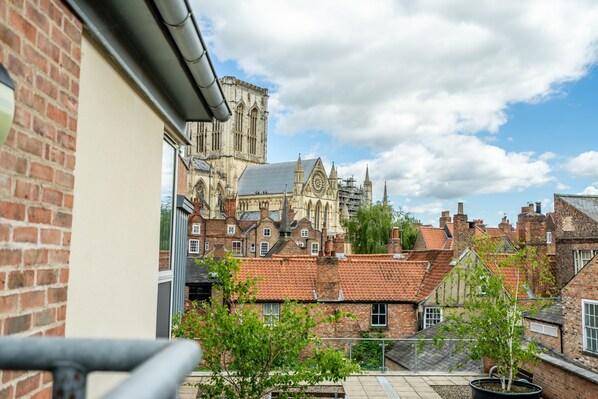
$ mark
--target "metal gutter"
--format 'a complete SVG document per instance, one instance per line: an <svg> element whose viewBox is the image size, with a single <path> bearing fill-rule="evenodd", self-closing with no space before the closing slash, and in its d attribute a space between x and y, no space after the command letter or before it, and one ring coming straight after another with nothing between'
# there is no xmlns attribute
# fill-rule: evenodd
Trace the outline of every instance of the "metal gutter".
<svg viewBox="0 0 598 399"><path fill-rule="evenodd" d="M227 121L232 114L225 99L220 83L214 69L199 29L187 0L154 0L164 23L172 36L196 83L216 119L223 122Z"/></svg>

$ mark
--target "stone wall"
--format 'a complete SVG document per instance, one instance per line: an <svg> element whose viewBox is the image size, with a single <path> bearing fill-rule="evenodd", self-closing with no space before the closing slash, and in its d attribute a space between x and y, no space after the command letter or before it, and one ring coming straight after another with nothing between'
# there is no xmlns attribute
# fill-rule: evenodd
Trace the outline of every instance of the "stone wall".
<svg viewBox="0 0 598 399"><path fill-rule="evenodd" d="M28 335L63 336L65 327L72 217L77 121L81 53L82 25L62 2L56 0L38 1L0 1L0 62L5 66L15 83L15 113L12 127L5 144L0 147L0 329L2 335ZM0 398L50 395L51 373L27 373L4 371L1 378Z"/></svg>

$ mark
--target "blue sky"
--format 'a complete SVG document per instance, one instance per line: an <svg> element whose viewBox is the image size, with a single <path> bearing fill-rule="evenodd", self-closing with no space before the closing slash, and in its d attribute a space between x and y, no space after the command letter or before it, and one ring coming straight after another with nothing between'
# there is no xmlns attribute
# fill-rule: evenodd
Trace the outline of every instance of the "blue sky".
<svg viewBox="0 0 598 399"><path fill-rule="evenodd" d="M320 156L328 166L334 161L342 176L363 179L366 164L374 181L374 199L381 199L384 181L388 182L391 203L414 213L422 222L436 224L441 210L455 211L457 202L463 201L469 218L482 218L488 225L497 225L504 213L515 223L518 211L528 202L542 201L544 210L551 210L554 192L598 194L598 74L596 64L598 43L598 6L586 1L502 2L500 8L483 4L474 10L467 1L451 1L444 5L376 0L366 6L358 2L268 2L263 0L216 2L193 0L194 8L218 75L231 75L270 90L268 161L273 162Z"/></svg>

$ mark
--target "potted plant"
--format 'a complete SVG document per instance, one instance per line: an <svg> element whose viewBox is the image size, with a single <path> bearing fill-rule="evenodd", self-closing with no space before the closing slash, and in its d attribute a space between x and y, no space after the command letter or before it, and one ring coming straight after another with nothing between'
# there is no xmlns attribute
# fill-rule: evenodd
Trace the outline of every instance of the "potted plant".
<svg viewBox="0 0 598 399"><path fill-rule="evenodd" d="M508 254L497 254L487 242L476 242L473 249L467 250L461 257L449 279L461 289L452 290L460 300L453 304L455 310L447 316L435 339L437 345L442 346L447 335L458 338L456 349L467 351L472 359L479 360L486 358L491 359L496 366L498 378L485 378L472 381L473 398L539 398L542 391L541 387L527 382L517 381L517 375L522 366L535 363L540 350L535 341L526 339L522 322L522 311L534 311L528 307L522 309L520 299L533 296L532 291L543 291L552 286L548 263L536 253L535 249L527 247ZM525 301L534 303L535 307L542 304L543 300Z"/></svg>

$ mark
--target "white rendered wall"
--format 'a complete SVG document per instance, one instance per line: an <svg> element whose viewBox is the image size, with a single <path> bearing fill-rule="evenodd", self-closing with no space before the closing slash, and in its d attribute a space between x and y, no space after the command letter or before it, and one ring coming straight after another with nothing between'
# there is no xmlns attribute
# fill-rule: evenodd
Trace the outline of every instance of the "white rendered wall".
<svg viewBox="0 0 598 399"><path fill-rule="evenodd" d="M164 124L157 115L139 96L94 46L84 37L82 45L82 55L75 177L73 218L66 328L66 337L132 338L151 339L155 338L159 240L159 223L161 164ZM92 378L90 385L93 397L113 383Z"/></svg>

